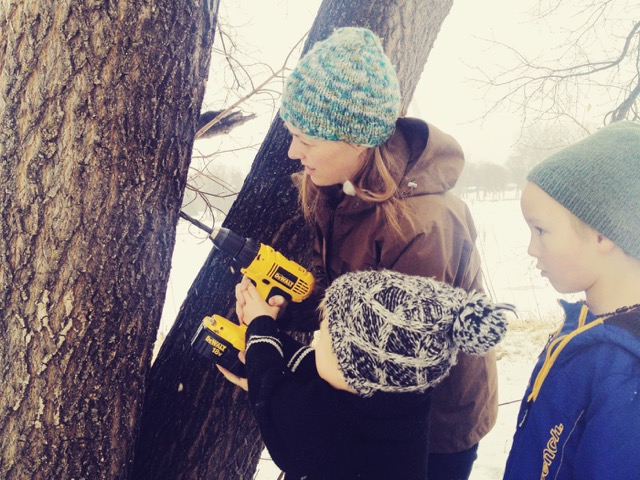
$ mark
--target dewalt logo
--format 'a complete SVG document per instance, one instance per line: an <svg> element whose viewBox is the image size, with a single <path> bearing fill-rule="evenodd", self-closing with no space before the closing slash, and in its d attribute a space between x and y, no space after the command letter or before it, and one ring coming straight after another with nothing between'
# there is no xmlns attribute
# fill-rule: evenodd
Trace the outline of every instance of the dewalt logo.
<svg viewBox="0 0 640 480"><path fill-rule="evenodd" d="M293 287L295 282L285 277L285 276L278 272L276 272L273 277L276 280L290 288L292 288Z"/></svg>

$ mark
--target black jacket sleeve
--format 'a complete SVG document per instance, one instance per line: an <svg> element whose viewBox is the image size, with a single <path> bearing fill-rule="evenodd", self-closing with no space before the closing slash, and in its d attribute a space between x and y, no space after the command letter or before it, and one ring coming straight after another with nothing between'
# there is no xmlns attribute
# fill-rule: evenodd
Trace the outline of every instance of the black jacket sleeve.
<svg viewBox="0 0 640 480"><path fill-rule="evenodd" d="M258 423L263 440L275 463L287 473L303 472L310 459L317 457L317 452L323 442L331 441L331 426L332 422L326 418L330 414L326 400L330 386L320 379L315 368L315 356L312 349L301 344L286 334L279 331L274 320L269 317L258 317L252 321L247 330L246 363L251 407Z"/></svg>

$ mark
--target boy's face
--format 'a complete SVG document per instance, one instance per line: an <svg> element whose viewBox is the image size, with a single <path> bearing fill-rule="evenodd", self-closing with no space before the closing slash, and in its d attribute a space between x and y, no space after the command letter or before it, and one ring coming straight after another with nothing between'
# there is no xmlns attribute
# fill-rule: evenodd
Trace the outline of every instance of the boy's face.
<svg viewBox="0 0 640 480"><path fill-rule="evenodd" d="M340 369L337 357L332 348L330 334L328 328L328 322L322 319L316 342L315 351L316 366L319 376L336 389L344 390L355 394L355 391L347 383Z"/></svg>
<svg viewBox="0 0 640 480"><path fill-rule="evenodd" d="M569 211L535 184L528 182L522 193L521 200L522 213L531 231L528 253L537 260L536 267L540 270L543 277L547 277L554 288L561 293L572 293L589 290L597 283L598 247L598 233L586 225L578 226L578 221Z"/></svg>

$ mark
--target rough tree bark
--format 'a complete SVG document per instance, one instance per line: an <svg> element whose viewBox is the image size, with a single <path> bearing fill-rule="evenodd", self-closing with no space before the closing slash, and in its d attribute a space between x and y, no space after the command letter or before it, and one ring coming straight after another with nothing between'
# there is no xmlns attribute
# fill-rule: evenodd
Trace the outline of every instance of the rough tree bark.
<svg viewBox="0 0 640 480"><path fill-rule="evenodd" d="M0 479L124 479L131 467L145 385L168 278L176 225L209 63L218 0L122 0L78 2L52 2L48 0L7 0L0 3L0 251Z"/></svg>
<svg viewBox="0 0 640 480"><path fill-rule="evenodd" d="M233 318L233 288L240 276L230 272L228 259L213 250L191 288L152 368L143 414L142 428L136 452L133 478L137 480L162 479L197 479L234 480L251 478L263 447L244 392L226 381L210 363L198 357L190 347L191 337L204 316L217 313ZM406 110L441 25L452 6L452 0L397 0L386 2L371 0L324 0L305 46L305 51L318 40L326 37L338 26L368 26L382 37L387 51L397 67ZM281 122L275 119L240 193L227 218L225 226L241 234L269 244L296 261L306 265L310 235L297 209L297 197L289 177L300 165L287 159L289 138Z"/></svg>

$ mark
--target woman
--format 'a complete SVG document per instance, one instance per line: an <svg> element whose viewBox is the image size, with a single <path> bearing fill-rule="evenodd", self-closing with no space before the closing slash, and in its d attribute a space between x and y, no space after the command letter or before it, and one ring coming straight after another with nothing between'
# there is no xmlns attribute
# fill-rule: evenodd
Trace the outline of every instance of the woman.
<svg viewBox="0 0 640 480"><path fill-rule="evenodd" d="M279 114L292 136L288 156L304 165L304 171L294 176L305 216L315 230L314 263L312 270L318 284L315 299L301 305L291 304L281 319L283 323L300 316L302 308L312 315L312 326L317 329L317 314L314 310L324 289L341 274L368 269L388 269L407 274L430 277L467 290L482 290L479 256L474 245L476 233L470 213L465 204L450 192L463 168L464 158L460 146L453 138L421 120L397 117L400 109L400 91L394 68L383 50L379 39L367 28L339 28L326 40L318 43L299 62L287 82ZM497 414L497 378L495 356L490 353L484 356L461 355L451 374L433 390L430 435L429 479L465 479L469 476L479 441L494 425ZM305 325L293 324L289 328L304 329Z"/></svg>

